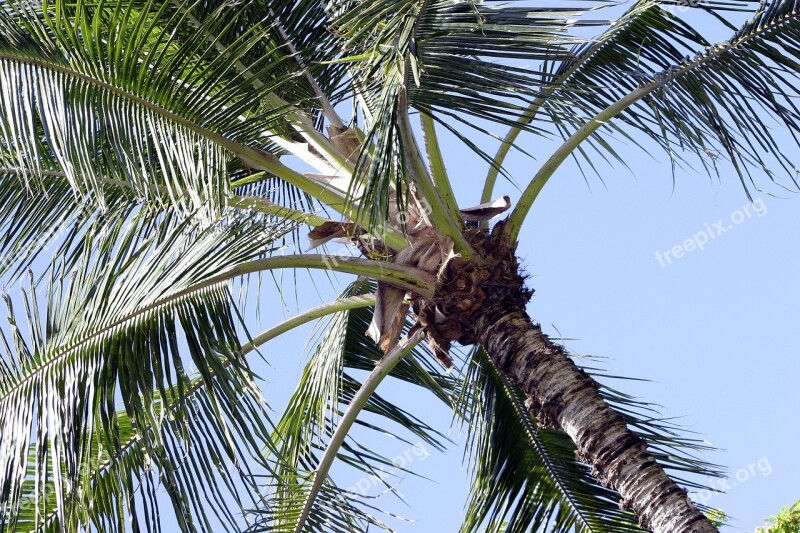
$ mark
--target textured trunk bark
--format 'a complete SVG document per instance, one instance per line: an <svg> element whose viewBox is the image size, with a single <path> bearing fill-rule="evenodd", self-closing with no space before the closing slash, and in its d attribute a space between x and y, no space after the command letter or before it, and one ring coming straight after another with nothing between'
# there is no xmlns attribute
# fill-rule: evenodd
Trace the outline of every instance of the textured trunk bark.
<svg viewBox="0 0 800 533"><path fill-rule="evenodd" d="M521 388L527 398L526 406L542 423L563 429L575 441L579 460L591 466L593 474L601 483L618 491L623 499L622 504L634 510L642 526L656 533L694 533L716 532L716 528L693 504L684 490L677 485L647 451L645 443L629 430L622 416L608 406L599 394L595 382L574 364L561 347L549 340L522 310L496 308L477 318L474 333L502 373Z"/></svg>

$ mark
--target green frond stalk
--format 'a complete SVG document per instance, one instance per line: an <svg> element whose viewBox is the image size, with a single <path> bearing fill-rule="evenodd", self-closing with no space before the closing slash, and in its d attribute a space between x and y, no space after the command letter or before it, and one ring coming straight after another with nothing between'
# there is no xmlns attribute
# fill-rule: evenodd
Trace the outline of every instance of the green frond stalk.
<svg viewBox="0 0 800 533"><path fill-rule="evenodd" d="M256 336L248 343L242 346L242 353L245 354L288 331L314 320L318 319L333 313L372 306L376 303L376 294L368 294L366 295L360 295L339 299L313 308L292 317Z"/></svg>
<svg viewBox="0 0 800 533"><path fill-rule="evenodd" d="M242 276L269 270L306 268L336 271L358 276L365 276L386 282L397 287L410 290L426 298L431 298L437 284L434 276L418 268L379 261L346 256L339 256L320 254L294 254L296 255L277 256L254 260L236 266L212 277L198 285L191 287L186 291L194 291Z"/></svg>
<svg viewBox="0 0 800 533"><path fill-rule="evenodd" d="M546 99L558 89L587 61L611 39L613 39L615 34L626 27L632 19L657 3L657 0L640 0L606 32L590 46L588 50L577 59L569 63L568 67L554 80L548 81L543 89L543 94L535 99L524 111L517 120L515 125L509 128L500 145L489 168L482 193L481 202L491 202L498 176L508 154L525 127L533 122Z"/></svg>
<svg viewBox="0 0 800 533"><path fill-rule="evenodd" d="M420 111L420 118L424 141L428 157L431 175L435 187L438 192L452 219L457 221L461 220L461 215L458 206L446 168L435 127L435 123L430 111Z"/></svg>
<svg viewBox="0 0 800 533"><path fill-rule="evenodd" d="M345 124L334 108L329 99L314 77L292 41L287 34L285 29L276 21L275 24L278 33L285 43L291 56L295 58L306 79L313 89L316 96L316 101L320 106L325 117L330 121L332 125L338 128L346 128ZM271 12L272 17L275 18L275 14Z"/></svg>
<svg viewBox="0 0 800 533"><path fill-rule="evenodd" d="M256 336L249 342L241 346L240 354L243 358L264 344L282 334L304 324L337 312L375 305L375 294L369 294L342 298L338 300L321 305L294 316ZM145 435L138 433L133 433L127 441L121 442L117 450L94 468L90 482L94 483L105 473L115 466L123 457L146 445ZM193 380L190 386L181 392L176 386L168 391L167 396L170 400L163 405L163 412L168 415L192 401L195 395L208 386L209 382L206 378L199 377ZM44 518L42 523L49 523L58 511L54 509L49 516ZM221 362L222 369L226 369L233 363L230 359L226 359ZM215 377L215 372L211 371L209 377Z"/></svg>
<svg viewBox="0 0 800 533"><path fill-rule="evenodd" d="M302 223L312 226L317 226L331 221L328 218L278 205L265 198L254 196L248 196L232 195L227 202L229 206L258 212L271 215L289 221ZM132 190L132 184L122 180L104 178L99 180L103 184L128 190ZM44 177L67 179L66 173L60 171L38 170L34 174ZM32 172L16 168L0 168L0 174L13 174L24 176ZM166 186L160 185L153 185L154 190L166 196L170 195L170 191ZM256 182L267 174L263 173L258 179L237 181L237 186Z"/></svg>
<svg viewBox="0 0 800 533"><path fill-rule="evenodd" d="M542 166L523 192L516 206L509 217L505 230L512 242L516 240L522 225L529 211L545 184L560 166L578 146L597 130L627 108L646 96L651 92L659 87L660 82L654 82L648 86L640 88L619 100L598 114L585 124L560 146Z"/></svg>
<svg viewBox="0 0 800 533"><path fill-rule="evenodd" d="M429 174L420 151L409 120L407 106L401 104L398 118L402 140L402 145L406 152L406 156L411 166L411 173L419 195L427 202L428 210L427 215L430 219L433 226L437 231L453 240L455 250L465 261L473 261L476 257L469 243L461 230L460 218L454 220L447 205L443 200ZM405 103L405 98L401 98L401 102Z"/></svg>
<svg viewBox="0 0 800 533"><path fill-rule="evenodd" d="M295 533L302 533L305 529L307 520L316 499L327 477L331 467L350 429L376 389L402 359L407 356L416 345L424 339L424 334L421 330L412 336L404 338L383 358L376 365L357 392L341 419L313 475L313 482L308 494L305 504L295 528Z"/></svg>
<svg viewBox="0 0 800 533"><path fill-rule="evenodd" d="M240 196L236 195L228 200L228 205L238 208L247 209L271 215L289 221L302 223L312 226L318 226L330 221L330 219L306 212L289 208L273 203L267 199L256 196Z"/></svg>
<svg viewBox="0 0 800 533"><path fill-rule="evenodd" d="M349 181L353 177L354 168L345 155L340 153L324 135L315 129L310 118L300 110L294 109L276 94L269 94L266 98L276 109L285 109L285 117L296 131L319 153L324 157L329 168L333 170L335 175L341 176ZM285 141L282 146L291 151L296 152L295 144ZM300 151L298 155L306 152ZM341 123L341 118L336 122Z"/></svg>

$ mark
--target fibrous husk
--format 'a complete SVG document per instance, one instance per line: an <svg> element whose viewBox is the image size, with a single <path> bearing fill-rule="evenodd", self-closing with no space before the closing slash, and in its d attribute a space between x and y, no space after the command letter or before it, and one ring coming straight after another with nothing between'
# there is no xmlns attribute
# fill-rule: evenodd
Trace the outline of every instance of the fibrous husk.
<svg viewBox="0 0 800 533"><path fill-rule="evenodd" d="M328 133L331 141L335 148L344 155L350 163L355 164L359 156L361 148L361 144L356 133L352 128L342 127L332 125L328 127Z"/></svg>
<svg viewBox="0 0 800 533"><path fill-rule="evenodd" d="M356 224L351 222L341 222L329 221L315 227L309 232L308 236L310 240L309 250L313 249L334 239L345 238L352 238L364 234L364 230Z"/></svg>
<svg viewBox="0 0 800 533"><path fill-rule="evenodd" d="M504 223L500 222L491 233L476 229L469 236L473 248L483 259L483 263L465 262L457 257L447 263L439 276L440 286L431 300L415 299L411 305L418 321L417 327L424 328L431 347L438 360L446 367L453 365L449 353L452 341L468 346L477 342L473 334L476 317L494 306L501 306L505 308L524 308L534 292L524 286L524 277L520 274L514 246L506 241L503 231Z"/></svg>
<svg viewBox="0 0 800 533"><path fill-rule="evenodd" d="M366 334L376 342L384 353L392 349L399 340L409 306L405 301L407 291L394 287L383 282L379 282L377 287L376 302L372 320Z"/></svg>
<svg viewBox="0 0 800 533"><path fill-rule="evenodd" d="M248 155L243 153L238 157L241 159L245 166L252 170L268 170L265 165L253 159ZM279 164L280 162L279 158L271 152L257 147L250 147L250 149L256 152L272 163Z"/></svg>
<svg viewBox="0 0 800 533"><path fill-rule="evenodd" d="M505 245L500 232L495 231L490 235L476 228L469 230L469 237L480 256L486 260L483 264L465 263L453 252L453 241L448 237L442 237L432 226L429 218L411 184L408 192L409 202L403 211L397 204L395 195L390 199L389 218L395 228L403 227L411 244L399 251L389 248L377 238L353 222L327 222L314 228L309 234L312 249L333 239L344 239L356 245L365 256L373 257L376 250L382 259L400 265L408 265L436 275L440 285L433 300L423 300L405 290L383 282L378 283L375 308L372 321L366 334L372 338L385 353L397 345L405 323L405 318L411 304L417 317L417 322L413 329L423 328L435 357L448 370L454 365L449 353L452 341L470 344L475 342L470 333L469 323L487 299L487 291L495 295L515 290L526 303L531 294L524 291L513 248ZM362 147L353 129L330 126L328 130L332 144L354 164ZM506 211L511 205L510 198L505 196L497 200L461 210L463 221L472 223L486 221ZM333 178L328 176L306 175L311 179L327 185Z"/></svg>
<svg viewBox="0 0 800 533"><path fill-rule="evenodd" d="M371 324L367 333L380 347L386 353L398 343L404 325L409 306L406 302L407 291L394 287L383 282L378 282L375 310ZM411 245L396 254L393 258L394 264L408 265L433 273L441 270L442 266L452 259L453 244L449 237L439 240L435 231L431 230L424 235L418 235Z"/></svg>

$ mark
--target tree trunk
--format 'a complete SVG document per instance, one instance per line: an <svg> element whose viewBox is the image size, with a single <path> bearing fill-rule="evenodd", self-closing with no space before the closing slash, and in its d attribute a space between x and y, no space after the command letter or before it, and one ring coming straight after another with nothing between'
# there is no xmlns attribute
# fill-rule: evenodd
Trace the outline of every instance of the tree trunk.
<svg viewBox="0 0 800 533"><path fill-rule="evenodd" d="M695 506L684 490L677 485L647 451L645 443L628 428L621 415L608 406L599 394L595 381L577 367L560 346L554 343L532 322L523 310L493 308L476 318L474 333L504 376L521 388L527 398L526 406L541 423L563 429L575 442L579 460L591 466L593 475L603 484L618 491L623 499L622 504L634 510L642 526L656 533L701 533L718 531Z"/></svg>

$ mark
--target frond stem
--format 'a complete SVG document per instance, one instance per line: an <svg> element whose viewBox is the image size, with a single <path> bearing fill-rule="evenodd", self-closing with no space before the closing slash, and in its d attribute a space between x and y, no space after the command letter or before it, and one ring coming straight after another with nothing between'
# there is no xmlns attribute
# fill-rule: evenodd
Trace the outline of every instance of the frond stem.
<svg viewBox="0 0 800 533"><path fill-rule="evenodd" d="M170 299L175 299L203 288L249 274L270 270L289 268L306 268L330 270L360 276L370 277L416 293L425 298L432 298L436 285L436 279L432 274L417 268L380 261L347 256L340 256L320 254L297 254L293 255L270 257L251 261L241 264L171 296Z"/></svg>
<svg viewBox="0 0 800 533"><path fill-rule="evenodd" d="M509 217L505 230L512 241L517 239L521 227L529 211L545 184L564 161L579 145L598 129L629 107L674 80L709 63L725 53L745 43L773 30L778 26L794 20L800 17L800 13L796 13L792 16L780 17L750 33L738 36L738 38L708 47L703 54L669 71L667 75L657 76L650 81L624 96L601 111L582 126L574 133L556 150L535 175L524 191L516 207Z"/></svg>
<svg viewBox="0 0 800 533"><path fill-rule="evenodd" d="M95 331L88 332L85 336L55 350L54 354L42 361L39 366L24 376L23 380L0 392L0 406L26 383L29 383L48 368L69 357L82 347L98 341L129 322L187 297L210 290L215 286L241 276L262 271L286 268L308 268L325 269L357 275L371 277L414 292L426 298L431 298L436 284L434 276L420 269L378 261L349 257L341 257L313 254L300 254L296 255L272 257L244 263L185 289L172 293L119 318Z"/></svg>
<svg viewBox="0 0 800 533"><path fill-rule="evenodd" d="M428 205L427 215L437 231L453 240L455 250L465 261L473 261L476 256L461 230L459 219L453 220L449 212L429 175L418 146L409 119L407 101L403 94L398 112L399 128L405 155L410 164L412 177L420 195L425 199Z"/></svg>
<svg viewBox="0 0 800 533"><path fill-rule="evenodd" d="M265 198L254 196L245 196L233 195L227 199L228 205L232 207L251 210L275 216L283 219L307 224L311 226L317 226L330 221L329 219L307 212L293 209L276 204ZM131 184L122 180L103 178L98 181L107 186L129 189L134 189ZM63 171L37 170L34 172L42 177L67 179L67 175ZM8 174L25 175L33 172L18 168L0 167L0 174ZM152 185L157 192L169 195L170 191L167 187L160 185Z"/></svg>
<svg viewBox="0 0 800 533"><path fill-rule="evenodd" d="M452 219L457 220L461 220L461 216L455 196L449 179L439 143L431 110L420 110L420 117L421 127L423 134L423 139L427 152L431 176L435 187L436 188Z"/></svg>
<svg viewBox="0 0 800 533"><path fill-rule="evenodd" d="M327 204L351 220L366 228L370 227L369 223L354 204L339 194L308 178L279 162L275 157L254 148L238 143L149 101L99 79L84 74L68 67L21 55L0 51L0 59L29 65L58 73L98 87L120 98L131 101L144 108L178 124L220 146L241 159L251 167L269 172L302 190L322 202ZM405 248L407 241L401 233L393 230L387 230L384 240L391 247L398 250Z"/></svg>
<svg viewBox="0 0 800 533"><path fill-rule="evenodd" d="M376 300L376 294L366 294L340 299L315 307L292 317L276 325L255 337L248 343L242 346L242 355L245 355L274 338L286 332L299 326L327 315L338 312L371 306L375 304Z"/></svg>
<svg viewBox="0 0 800 533"><path fill-rule="evenodd" d="M542 105L546 102L547 98L568 79L599 50L608 42L608 33L602 38L598 39L596 43L587 50L585 54L576 60L557 78L548 84L543 90L543 94L535 99L517 120L515 125L510 128L497 151L486 177L480 202L490 202L492 198L497 178L507 155L525 126L533 121ZM647 8L639 5L634 5L629 12L625 14L621 20L628 18L638 10L643 11ZM616 30L624 28L627 23L617 25ZM651 4L656 4L651 0L645 0Z"/></svg>
<svg viewBox="0 0 800 533"><path fill-rule="evenodd" d="M346 128L345 124L333 107L330 101L319 85L316 80L312 75L305 62L292 42L282 26L277 22L277 18L270 8L270 14L275 21L275 25L281 37L286 43L289 50L292 55L296 60L298 64L303 71L309 83L316 94L319 103L326 118L335 126L341 128Z"/></svg>
<svg viewBox="0 0 800 533"><path fill-rule="evenodd" d="M356 419L367 403L379 385L389 374L392 370L424 337L423 331L418 331L411 337L404 338L387 354L379 361L354 396L341 419L313 475L313 482L302 511L295 528L295 533L302 533L315 501L326 479L339 450Z"/></svg>
<svg viewBox="0 0 800 533"><path fill-rule="evenodd" d="M311 121L305 113L284 101L277 95L271 92L265 97L274 107L287 109L286 115L293 127L297 131L326 158L328 163L338 171L343 169L352 175L353 168L343 155L339 153L325 137L313 127ZM288 37L280 26L276 24L279 33L286 41L292 53L315 91L320 104L327 117L334 123L338 125L344 125L326 97L300 58L295 47L289 42ZM264 83L255 76L241 60L236 59L233 66L257 89L264 88ZM197 18L190 14L178 0L172 0L173 6L184 12L187 19L198 31L203 31L203 25ZM221 54L226 57L230 55L224 44L217 38L204 32L206 38L217 50ZM291 151L294 143L282 142L282 146Z"/></svg>
<svg viewBox="0 0 800 533"><path fill-rule="evenodd" d="M241 347L241 355L245 356L270 340L292 329L309 322L337 312L374 305L376 297L374 294L349 297L336 300L305 311L282 322L255 337L248 343ZM92 475L93 480L117 462L117 460L144 440L142 434L136 433L119 447L117 454L109 457L99 464ZM184 402L189 400L191 396L207 385L207 381L201 377L193 381L191 387L181 395L171 389L176 398L166 406L164 410L170 412ZM58 511L53 509L44 519L42 523L46 524L55 517ZM225 368L230 366L231 361L227 359L220 363Z"/></svg>

